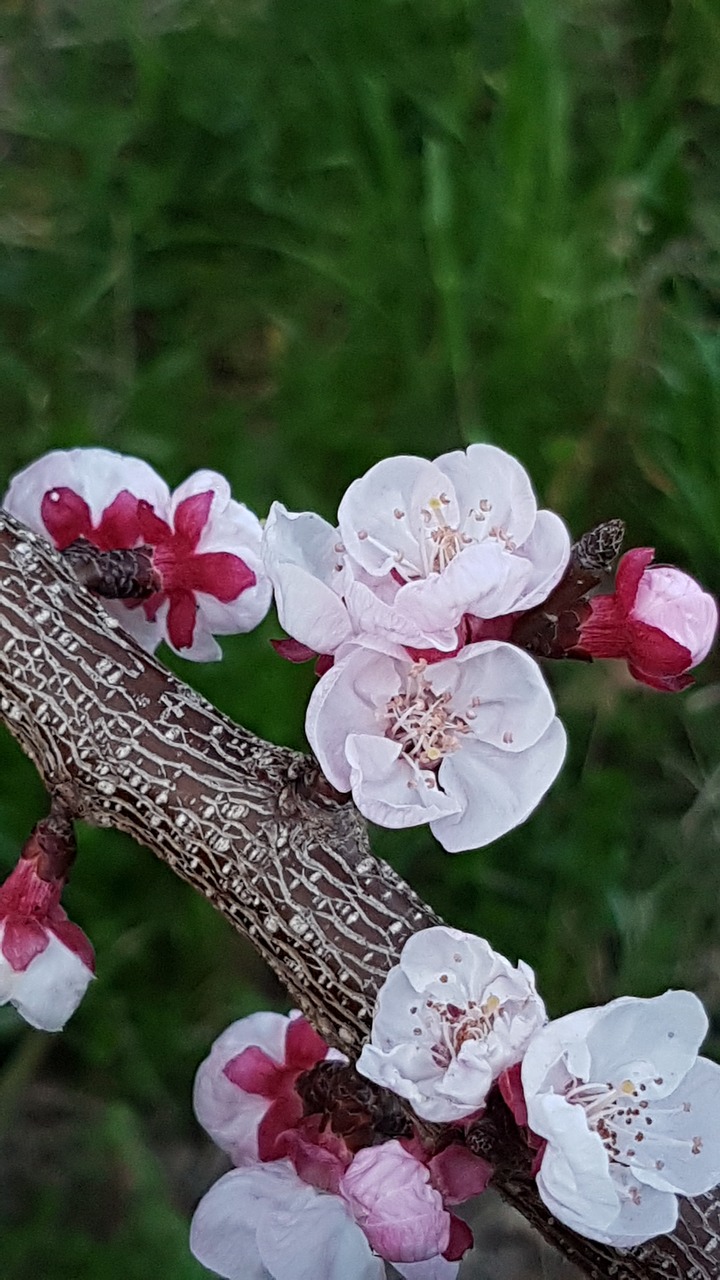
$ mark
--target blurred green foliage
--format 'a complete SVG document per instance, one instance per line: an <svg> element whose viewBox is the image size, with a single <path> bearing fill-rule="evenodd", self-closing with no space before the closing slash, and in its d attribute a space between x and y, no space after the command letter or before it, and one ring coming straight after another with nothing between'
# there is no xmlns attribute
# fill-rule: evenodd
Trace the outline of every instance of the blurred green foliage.
<svg viewBox="0 0 720 1280"><path fill-rule="evenodd" d="M625 517L629 544L652 545L720 593L720 17L704 0L196 0L7 0L0 15L0 386L2 478L50 448L100 444L147 458L174 484L201 465L225 472L236 494L263 515L274 498L331 517L345 485L380 457L401 451L432 455L477 439L497 441L527 464L545 503L560 511L578 535L602 518ZM214 1036L234 1017L284 997L246 945L146 852L113 834L86 831L67 905L97 945L99 977L65 1035L52 1041L27 1031L11 1010L0 1010L3 1273L7 1280L164 1276L184 1280L204 1274L187 1256L185 1214L216 1172L190 1113L191 1074ZM689 985L720 1015L720 666L711 658L691 694L657 696L605 665L549 670L572 747L562 778L530 822L489 849L452 859L423 831L377 832L376 845L450 921L533 963L553 1013L625 993ZM281 662L266 643L278 628L271 620L256 635L228 640L220 668L171 664L232 716L272 740L303 746L303 711L313 674ZM0 858L6 868L46 803L32 769L5 734L1 735ZM49 1081L60 1095L35 1114Z"/></svg>

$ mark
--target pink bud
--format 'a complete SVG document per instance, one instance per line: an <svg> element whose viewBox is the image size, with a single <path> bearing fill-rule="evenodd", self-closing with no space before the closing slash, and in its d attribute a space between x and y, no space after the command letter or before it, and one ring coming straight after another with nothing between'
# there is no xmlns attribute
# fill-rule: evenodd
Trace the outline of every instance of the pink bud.
<svg viewBox="0 0 720 1280"><path fill-rule="evenodd" d="M714 640L718 618L717 607L713 598L690 576L678 569L670 566L651 566L645 570L639 582L631 617L657 628L689 650L691 655L690 666L694 667L705 658Z"/></svg>
<svg viewBox="0 0 720 1280"><path fill-rule="evenodd" d="M591 602L591 615L582 625L578 652L596 658L625 658L635 679L657 689L676 691L694 683L687 673L707 655L717 631L718 613L715 601L693 578L676 568L652 565L653 548L635 548L623 557L618 567L615 594L594 597Z"/></svg>
<svg viewBox="0 0 720 1280"><path fill-rule="evenodd" d="M424 1261L442 1254L447 1248L450 1235L450 1214L444 1209L441 1194L431 1186L428 1169L405 1149L396 1139L378 1146L363 1149L355 1157L340 1182L340 1192L375 1252L386 1260L403 1263Z"/></svg>

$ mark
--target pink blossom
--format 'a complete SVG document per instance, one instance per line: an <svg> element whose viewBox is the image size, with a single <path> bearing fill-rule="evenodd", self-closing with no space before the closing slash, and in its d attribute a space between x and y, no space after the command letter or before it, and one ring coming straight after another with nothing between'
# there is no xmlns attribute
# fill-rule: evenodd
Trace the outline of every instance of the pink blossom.
<svg viewBox="0 0 720 1280"><path fill-rule="evenodd" d="M48 1031L60 1031L79 1004L94 974L94 954L91 944L81 929L70 921L60 903L63 881L42 879L32 858L22 857L0 889L0 1004L11 1003L31 1026Z"/></svg>
<svg viewBox="0 0 720 1280"><path fill-rule="evenodd" d="M697 1055L709 1024L699 999L688 992L676 991L651 999L624 997L602 1007L577 1011L545 1026L531 1040L522 1063L522 1080L530 1129L546 1141L537 1175L539 1193L552 1215L585 1237L621 1248L629 1248L674 1229L678 1213L677 1195L697 1196L720 1183L720 1066Z"/></svg>
<svg viewBox="0 0 720 1280"><path fill-rule="evenodd" d="M400 1142L394 1140L359 1151L341 1180L340 1191L375 1252L385 1259L406 1262L418 1262L443 1254L449 1243L450 1216L444 1207L442 1197L431 1185L428 1168L404 1149Z"/></svg>
<svg viewBox="0 0 720 1280"><path fill-rule="evenodd" d="M166 485L145 462L103 449L76 449L49 453L13 477L4 501L5 508L36 530L48 536L61 551L81 537L103 551L149 545L161 588L144 601L104 601L105 606L147 651L153 652L163 638L178 654L204 662L222 657L214 636L250 630L260 622L269 608L271 588L262 568L260 552L261 526L250 509L232 499L227 481L213 471L197 471L171 495Z"/></svg>
<svg viewBox="0 0 720 1280"><path fill-rule="evenodd" d="M230 1280L385 1280L385 1263L373 1253L364 1233L357 1224L346 1202L340 1196L328 1194L302 1182L287 1159L232 1170L211 1187L199 1204L191 1224L190 1246L193 1254L208 1269Z"/></svg>
<svg viewBox="0 0 720 1280"><path fill-rule="evenodd" d="M653 548L638 548L626 553L618 566L614 594L594 597L591 601L591 614L580 630L579 650L595 658L622 658L627 660L630 673L639 681L660 690L679 690L693 683L687 672L703 660L712 645L717 628L718 614L716 603L693 578L676 568L652 565Z"/></svg>
<svg viewBox="0 0 720 1280"><path fill-rule="evenodd" d="M492 1083L509 1067L521 1060L530 1040L546 1020L545 1008L535 988L533 972L522 961L515 969L504 957L492 950L485 940L446 926L435 926L412 935L403 948L398 965L392 968L378 994L370 1043L364 1047L356 1065L361 1074L407 1099L418 1116L433 1122L453 1122L463 1120L483 1107Z"/></svg>
<svg viewBox="0 0 720 1280"><path fill-rule="evenodd" d="M350 611L364 620L362 628L404 645L452 650L458 645L455 631L465 614L487 619L531 608L544 600L562 576L569 558L569 535L560 518L548 511L538 511L530 480L518 460L494 446L476 443L463 452L455 451L430 462L418 457L404 456L382 460L351 485L338 508L340 544L363 574L352 574L357 581L345 590ZM389 580L397 585L391 597L386 593Z"/></svg>
<svg viewBox="0 0 720 1280"><path fill-rule="evenodd" d="M322 1060L341 1058L337 1051L329 1049L302 1015L287 1017L273 1012L258 1012L232 1023L213 1044L210 1054L198 1069L194 1089L194 1108L199 1121L217 1144L239 1165L274 1157L277 1136L298 1123L303 1113L302 1103L294 1088L298 1076Z"/></svg>
<svg viewBox="0 0 720 1280"><path fill-rule="evenodd" d="M456 656L430 665L360 646L350 646L338 652L335 663L315 686L306 717L307 736L328 779L339 791L350 791L363 815L383 826L404 827L426 822L445 849L455 852L487 844L526 819L556 777L565 754L565 736L537 663L519 649L501 642L489 641L467 646Z"/></svg>

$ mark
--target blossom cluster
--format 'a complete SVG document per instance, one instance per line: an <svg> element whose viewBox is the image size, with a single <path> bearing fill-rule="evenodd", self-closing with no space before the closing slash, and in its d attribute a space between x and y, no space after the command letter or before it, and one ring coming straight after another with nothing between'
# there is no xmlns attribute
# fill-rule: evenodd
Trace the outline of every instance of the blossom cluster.
<svg viewBox="0 0 720 1280"><path fill-rule="evenodd" d="M654 565L652 549L634 549L621 560L614 593L589 597L601 576L577 574L568 532L558 515L538 507L528 475L518 461L496 446L476 444L429 461L413 455L384 459L351 484L340 503L336 527L312 512L294 513L274 502L265 524L233 497L222 475L199 470L173 492L146 462L98 448L50 452L14 477L4 498L5 507L69 554L142 550L148 567L143 589L104 604L150 653L164 640L177 652L196 661L222 657L215 636L251 630L265 617L273 589L280 621L289 636L275 647L293 662L315 657L318 677L306 714L306 735L329 781L339 792L349 792L368 819L395 829L427 823L446 851L457 852L486 845L526 820L552 784L564 761L566 737L535 655L624 658L635 678L657 689L677 690L692 682L687 672L706 656L718 627L715 601L680 570Z"/></svg>
<svg viewBox="0 0 720 1280"><path fill-rule="evenodd" d="M370 1124L363 1124L355 1104L349 1117L322 1109L307 1083L325 1067L344 1063L343 1056L329 1049L302 1016L256 1013L233 1024L218 1039L196 1075L195 1114L217 1144L231 1157L234 1167L203 1196L194 1216L191 1231L191 1250L206 1267L229 1280L305 1280L384 1280L386 1260L410 1280L454 1280L460 1258L472 1243L471 1232L449 1207L485 1190L491 1167L455 1142L429 1153L413 1135L378 1140Z"/></svg>
<svg viewBox="0 0 720 1280"><path fill-rule="evenodd" d="M541 1199L558 1220L594 1241L625 1248L672 1230L678 1217L678 1195L698 1195L720 1184L720 1066L697 1055L709 1025L700 1001L691 992L675 991L650 999L625 997L548 1022L530 970L521 963L516 970L483 940L440 925L412 936L379 993L370 1044L364 1047L356 1067L361 1074L407 1099L418 1116L440 1123L468 1125L481 1116L491 1089L496 1083L525 1134Z"/></svg>
<svg viewBox="0 0 720 1280"><path fill-rule="evenodd" d="M538 508L529 478L518 461L495 446L478 443L430 461L410 456L385 459L352 484L341 501L335 528L313 512L291 513L275 502L267 519L263 544L264 563L274 588L279 618L289 637L275 646L293 662L317 657L318 682L309 701L306 734L328 778L339 791L351 791L361 813L382 826L405 827L426 823L446 850L456 852L488 844L528 818L554 780L565 757L565 735L538 664L527 650L543 652L536 638L550 629L555 637L546 656L625 658L635 678L657 689L679 689L692 682L687 672L707 654L717 629L716 602L680 570L652 565L652 549L633 550L621 561L615 593L588 598L602 575L576 575L568 532L557 514Z"/></svg>

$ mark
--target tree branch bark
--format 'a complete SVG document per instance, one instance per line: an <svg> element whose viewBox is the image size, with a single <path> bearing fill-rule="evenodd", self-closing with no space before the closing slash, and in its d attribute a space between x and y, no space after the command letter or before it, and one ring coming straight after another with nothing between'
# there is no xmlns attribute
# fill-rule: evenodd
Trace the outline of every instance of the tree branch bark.
<svg viewBox="0 0 720 1280"><path fill-rule="evenodd" d="M376 993L409 935L439 922L439 918L389 866L372 856L363 820L351 804L335 794L310 758L259 740L236 725L136 646L43 539L2 511L0 515L0 717L34 763L48 790L60 797L80 820L129 832L208 899L238 929L246 934L324 1038L353 1057L368 1037ZM676 1233L629 1252L594 1245L562 1227L546 1213L527 1170L527 1151L504 1109L493 1106L473 1136L473 1147L497 1166L496 1186L544 1235L594 1280L716 1280L720 1271L720 1203L713 1194L684 1204Z"/></svg>

